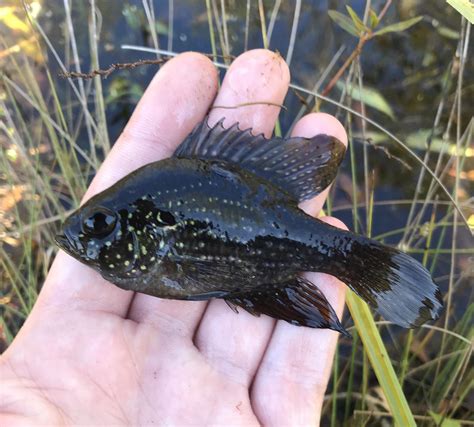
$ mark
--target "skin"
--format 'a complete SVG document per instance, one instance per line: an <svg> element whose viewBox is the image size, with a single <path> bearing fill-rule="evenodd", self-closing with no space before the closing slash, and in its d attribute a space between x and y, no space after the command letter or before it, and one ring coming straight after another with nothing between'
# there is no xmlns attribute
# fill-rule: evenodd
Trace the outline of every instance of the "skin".
<svg viewBox="0 0 474 427"><path fill-rule="evenodd" d="M159 299L122 290L106 282L97 273L60 251L55 260L35 306L17 337L0 360L0 426L85 424L104 425L196 424L201 425L318 425L338 335L335 331L298 327L265 316L254 317L242 310L237 316L223 301L191 302ZM196 53L185 53L168 62L153 79L125 129L86 193L85 199L106 188L123 176L142 165L168 156L197 123L202 120L211 106L233 106L243 103L267 101L278 104L283 102L290 78L288 67L279 55L265 50L245 52L234 61L218 93L216 69L208 59ZM226 116L226 127L239 120L243 128L251 127L270 136L279 112L278 106L261 104L232 109L213 108L210 115L211 124ZM304 116L296 126L292 134L309 137L319 133L331 134L347 144L347 137L341 124L333 117L322 113ZM307 274L321 289L340 317L343 309L345 286L331 275ZM316 216L328 195L327 191L302 206L307 212ZM325 222L344 228L343 224L334 218L325 217Z"/></svg>

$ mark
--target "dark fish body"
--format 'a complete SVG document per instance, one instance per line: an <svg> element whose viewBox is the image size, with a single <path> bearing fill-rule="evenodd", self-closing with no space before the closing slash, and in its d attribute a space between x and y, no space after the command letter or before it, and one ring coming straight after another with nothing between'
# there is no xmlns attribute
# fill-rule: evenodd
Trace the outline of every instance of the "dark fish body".
<svg viewBox="0 0 474 427"><path fill-rule="evenodd" d="M231 306L239 305L254 314L265 313L294 324L343 330L332 308L317 287L298 275L304 271L319 271L335 275L376 308L385 318L403 326L414 326L436 317L441 305L439 291L428 273L416 260L401 252L361 236L335 228L309 216L298 208L298 203L317 194L333 180L344 152L344 145L333 138L323 135L311 139L269 140L234 127L225 131L220 123L211 129L203 122L180 146L173 157L144 166L89 200L65 222L64 236L58 236L58 244L69 253L97 270L108 280L123 288L163 298L198 300L223 297Z"/></svg>

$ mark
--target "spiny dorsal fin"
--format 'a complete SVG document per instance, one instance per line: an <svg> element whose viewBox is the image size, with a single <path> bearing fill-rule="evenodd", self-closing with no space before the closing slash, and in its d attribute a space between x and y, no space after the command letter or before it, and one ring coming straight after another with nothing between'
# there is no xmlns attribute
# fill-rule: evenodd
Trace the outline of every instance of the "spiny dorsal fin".
<svg viewBox="0 0 474 427"><path fill-rule="evenodd" d="M223 128L223 118L212 129L206 120L197 125L194 129L175 151L174 156L186 158L217 159L226 161L237 165L269 181L290 193L296 200L301 201L314 197L331 184L335 177L345 152L345 145L334 137L323 134L317 135L312 138L297 137L287 138L274 137L268 140L263 134L253 135L250 129L241 131L237 123L227 129Z"/></svg>

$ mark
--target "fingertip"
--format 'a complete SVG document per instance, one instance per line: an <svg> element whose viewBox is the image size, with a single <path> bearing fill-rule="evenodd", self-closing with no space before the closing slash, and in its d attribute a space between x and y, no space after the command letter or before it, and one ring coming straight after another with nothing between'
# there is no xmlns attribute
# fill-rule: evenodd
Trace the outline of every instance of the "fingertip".
<svg viewBox="0 0 474 427"><path fill-rule="evenodd" d="M348 142L347 133L339 120L330 114L317 112L319 113L310 113L300 119L294 128L292 134L296 136L311 137L320 134L326 134L335 137L343 143L347 148Z"/></svg>
<svg viewBox="0 0 474 427"><path fill-rule="evenodd" d="M291 79L290 70L284 59L279 52L266 49L252 49L243 53L236 58L232 65L247 66L260 69L269 67L274 73L273 78L278 76L281 83L288 85Z"/></svg>
<svg viewBox="0 0 474 427"><path fill-rule="evenodd" d="M218 76L216 68L210 59L203 55L195 52L185 52L168 61L155 75L144 93L124 131L125 139L132 140L152 141L154 145L168 155L172 152L176 145L176 140L181 141L204 116L217 93L218 83ZM180 135L176 139L174 135Z"/></svg>
<svg viewBox="0 0 474 427"><path fill-rule="evenodd" d="M223 83L210 114L209 123L213 125L225 116L224 126L230 126L238 121L242 129L252 128L255 133L264 132L267 137L271 135L276 120L280 110L279 106L284 101L290 80L290 72L288 66L279 54L266 49L257 49L247 51L236 58L226 73Z"/></svg>
<svg viewBox="0 0 474 427"><path fill-rule="evenodd" d="M334 217L330 216L323 216L318 219L328 224L333 226L344 230L348 230L348 228L345 224L345 223L338 219Z"/></svg>
<svg viewBox="0 0 474 427"><path fill-rule="evenodd" d="M216 68L210 59L203 55L195 52L185 52L174 57L159 69L148 86L136 108L125 130L125 134L130 134L149 140L159 140L166 145L168 141L165 133L156 131L157 123L165 122L169 124L169 135L179 131L184 125L186 135L193 128L197 121L201 120L216 95L218 86L218 76Z"/></svg>
<svg viewBox="0 0 474 427"><path fill-rule="evenodd" d="M163 68L170 64L174 63L179 61L182 65L194 70L200 70L204 76L208 76L209 80L215 87L217 90L218 72L217 68L214 64L210 58L198 52L189 51L181 53L166 63Z"/></svg>
<svg viewBox="0 0 474 427"><path fill-rule="evenodd" d="M300 119L295 126L292 132L292 136L300 136L310 138L319 134L324 134L332 136L336 138L340 141L347 147L348 141L347 134L342 124L332 115L325 113L310 113ZM329 186L314 198L306 201L301 204L301 208L310 215L316 216L322 208L329 192Z"/></svg>

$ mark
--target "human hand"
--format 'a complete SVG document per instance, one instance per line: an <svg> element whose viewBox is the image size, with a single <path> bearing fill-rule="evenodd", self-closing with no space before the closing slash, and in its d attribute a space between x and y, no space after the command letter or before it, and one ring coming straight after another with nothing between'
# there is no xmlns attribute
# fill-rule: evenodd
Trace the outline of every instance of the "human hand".
<svg viewBox="0 0 474 427"><path fill-rule="evenodd" d="M196 424L201 425L276 425L317 424L331 368L338 333L331 331L299 327L264 316L257 318L242 310L237 315L221 300L198 302L164 300L122 290L101 278L97 273L60 251L54 262L34 309L20 332L2 358L0 366L0 426L71 424L106 425ZM269 136L273 129L282 103L288 88L290 70L279 55L265 50L254 50L243 54L232 64L217 95L217 71L208 59L196 53L185 53L168 62L153 79L128 124L88 190L86 198L102 190L141 165L169 156L195 125L204 118L210 107L266 102L233 109L214 108L209 115L212 124L225 115L227 127L238 120L242 128L250 127ZM340 123L334 118L325 114L310 114L299 121L294 130L293 135L309 137L319 133L331 134L347 144L347 137ZM318 285L340 317L344 302L344 285L331 276L313 273L307 276ZM327 191L303 205L306 212L316 215L323 204ZM326 222L343 227L335 218L325 218Z"/></svg>

